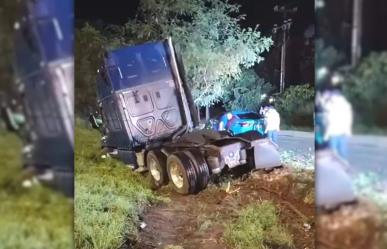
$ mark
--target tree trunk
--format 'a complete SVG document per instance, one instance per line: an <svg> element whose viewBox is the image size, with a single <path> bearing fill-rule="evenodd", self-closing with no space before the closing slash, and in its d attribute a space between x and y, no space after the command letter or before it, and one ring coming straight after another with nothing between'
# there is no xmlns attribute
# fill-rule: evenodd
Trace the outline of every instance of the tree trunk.
<svg viewBox="0 0 387 249"><path fill-rule="evenodd" d="M209 106L206 106L206 120L207 122L210 118L210 113Z"/></svg>
<svg viewBox="0 0 387 249"><path fill-rule="evenodd" d="M196 106L197 110L197 114L199 122L200 123L201 123L201 119L200 110L200 106L198 105Z"/></svg>

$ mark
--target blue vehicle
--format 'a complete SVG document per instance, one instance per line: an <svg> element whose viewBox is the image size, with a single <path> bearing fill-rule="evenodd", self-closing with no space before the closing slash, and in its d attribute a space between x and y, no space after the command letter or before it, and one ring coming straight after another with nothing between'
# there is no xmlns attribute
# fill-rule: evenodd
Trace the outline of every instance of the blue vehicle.
<svg viewBox="0 0 387 249"><path fill-rule="evenodd" d="M74 77L73 44L74 40L73 29L73 0L26 0L23 4L20 19L14 24L15 58L14 64L15 68L16 87L19 93L18 100L19 107L14 116L12 108L5 106L2 111L3 117L9 125L9 129L19 132L24 141L23 156L23 163L25 168L33 168L39 176L51 171L52 179L47 181L49 185L63 191L69 195L73 195L74 133ZM21 114L24 116L24 122L16 121L12 119ZM14 125L19 122L18 126Z"/></svg>
<svg viewBox="0 0 387 249"><path fill-rule="evenodd" d="M266 139L262 139L252 136L248 138L233 137L214 131L197 129L198 121L196 116L197 112L184 77L184 67L175 50L171 39L162 41L152 42L134 46L123 47L106 53L104 63L98 71L97 82L97 99L102 117L102 127L92 114L89 120L94 128L98 128L103 132L102 146L110 155L136 167L148 170L156 186L161 186L171 182L173 187L178 193L186 194L199 192L207 186L210 174L219 174L225 169L230 169L235 167L270 168L281 166L279 154L275 147Z"/></svg>
<svg viewBox="0 0 387 249"><path fill-rule="evenodd" d="M238 135L253 131L257 132L261 137L264 137L268 134L265 134L265 121L264 117L255 112L245 111L235 111L231 112L228 112L232 114L232 118L229 122L227 118L227 113L222 114L218 118L210 120L207 124L207 128L212 129L218 131L222 130L226 130L232 135Z"/></svg>

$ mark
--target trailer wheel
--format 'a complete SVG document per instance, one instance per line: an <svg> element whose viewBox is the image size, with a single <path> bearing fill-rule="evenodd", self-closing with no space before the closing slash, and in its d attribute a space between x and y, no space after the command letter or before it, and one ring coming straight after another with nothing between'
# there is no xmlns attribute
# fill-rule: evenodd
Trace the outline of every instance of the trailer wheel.
<svg viewBox="0 0 387 249"><path fill-rule="evenodd" d="M206 188L207 185L210 177L209 168L206 161L205 160L199 150L193 149L185 151L185 155L189 156L195 167L196 172L197 176L197 190L198 192Z"/></svg>
<svg viewBox="0 0 387 249"><path fill-rule="evenodd" d="M159 187L168 183L168 176L166 168L166 157L161 151L153 150L148 152L146 157L147 167L156 186L157 187Z"/></svg>
<svg viewBox="0 0 387 249"><path fill-rule="evenodd" d="M167 157L167 170L169 178L172 183L173 187L178 193L185 194L190 194L196 192L197 182L197 176L194 164L188 155L182 152L177 152Z"/></svg>

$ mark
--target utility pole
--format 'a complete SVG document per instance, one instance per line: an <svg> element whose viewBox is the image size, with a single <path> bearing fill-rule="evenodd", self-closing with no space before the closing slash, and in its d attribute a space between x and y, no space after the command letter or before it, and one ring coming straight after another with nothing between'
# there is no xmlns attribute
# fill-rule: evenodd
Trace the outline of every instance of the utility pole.
<svg viewBox="0 0 387 249"><path fill-rule="evenodd" d="M276 33L279 29L282 30L282 37L281 56L281 60L280 81L280 93L284 92L285 86L286 63L286 47L288 38L288 34L290 29L293 22L292 19L287 19L287 14L297 12L298 8L296 7L288 8L285 6L280 6L276 5L274 8L274 12L278 12L283 14L283 24L280 26L274 25L273 32Z"/></svg>
<svg viewBox="0 0 387 249"><path fill-rule="evenodd" d="M361 57L362 51L361 45L362 33L362 12L363 0L353 0L353 11L352 32L352 43L351 48L352 52L351 53L351 62L352 66L356 66L358 63Z"/></svg>

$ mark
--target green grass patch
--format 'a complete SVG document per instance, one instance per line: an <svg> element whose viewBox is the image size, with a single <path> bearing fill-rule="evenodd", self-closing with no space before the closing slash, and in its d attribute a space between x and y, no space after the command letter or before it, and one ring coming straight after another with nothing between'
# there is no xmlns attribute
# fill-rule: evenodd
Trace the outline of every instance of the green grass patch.
<svg viewBox="0 0 387 249"><path fill-rule="evenodd" d="M284 164L289 166L297 170L314 170L314 165L315 161L314 150L310 150L308 154L302 155L304 154L298 154L291 150L287 150L283 151L280 151L281 162Z"/></svg>
<svg viewBox="0 0 387 249"><path fill-rule="evenodd" d="M293 241L292 237L280 223L276 207L272 202L266 201L258 204L253 204L244 209L239 212L239 217L230 224L226 224L226 229L224 235L225 240L227 244L236 249L257 249L282 248L293 248Z"/></svg>
<svg viewBox="0 0 387 249"><path fill-rule="evenodd" d="M357 174L354 178L355 189L358 195L366 197L374 203L383 210L387 213L387 196L386 192L387 192L386 186L385 179L382 174L378 174L370 171L369 172L365 172Z"/></svg>
<svg viewBox="0 0 387 249"><path fill-rule="evenodd" d="M138 230L139 220L139 216L147 205L160 200L152 191L143 176L133 172L123 164L117 160L109 158L101 159L100 138L100 134L96 131L85 128L76 127L75 175L75 225L74 238L76 248L91 249L117 249L124 243L127 237L136 238Z"/></svg>
<svg viewBox="0 0 387 249"><path fill-rule="evenodd" d="M22 145L20 139L15 135L0 130L0 156L2 160L0 179L0 247L4 249L68 249L73 247L73 232L73 203L61 194L38 185L27 189L21 187L21 175L22 171L21 150Z"/></svg>

